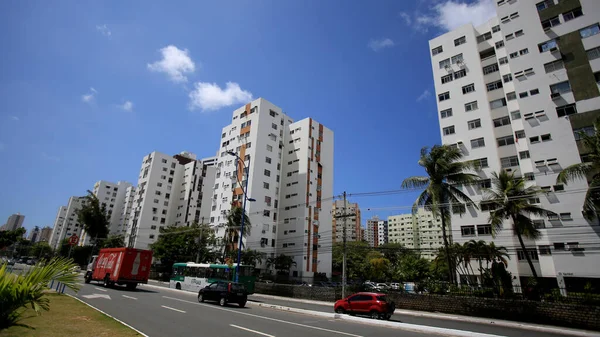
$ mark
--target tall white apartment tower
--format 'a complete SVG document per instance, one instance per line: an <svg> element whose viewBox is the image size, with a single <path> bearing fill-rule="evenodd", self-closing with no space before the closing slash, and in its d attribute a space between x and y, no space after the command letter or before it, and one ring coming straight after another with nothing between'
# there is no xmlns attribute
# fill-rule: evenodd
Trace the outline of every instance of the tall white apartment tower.
<svg viewBox="0 0 600 337"><path fill-rule="evenodd" d="M67 212L67 206L60 206L55 219L50 237L49 243L52 248L56 249L57 246L59 241L59 237L62 229Z"/></svg>
<svg viewBox="0 0 600 337"><path fill-rule="evenodd" d="M153 152L143 158L138 184L133 201L126 234L126 243L131 247L147 249L150 244L156 241L161 227L170 226L188 226L195 222L205 222L209 214L202 214L202 192L205 184L212 186L214 177L206 174L215 161L211 157L205 163L201 160L197 160L194 154L185 152L172 156L157 152Z"/></svg>
<svg viewBox="0 0 600 337"><path fill-rule="evenodd" d="M69 237L74 234L80 237L83 227L78 221L77 211L80 209L85 201L84 197L72 196L69 200L68 205L60 207L56 218L51 238L50 240L52 248L58 249L62 240Z"/></svg>
<svg viewBox="0 0 600 337"><path fill-rule="evenodd" d="M524 254L531 255L538 274L550 283L569 286L587 279L600 277L600 260L590 251L600 243L598 226L585 220L582 215L583 200L588 186L585 180L557 186L556 178L561 169L585 159L585 150L578 141L578 131L593 132L592 122L600 115L600 92L598 86L600 66L600 0L496 1L497 17L478 27L469 24L431 40L430 45L442 143L460 147L467 160L477 160L482 168L477 172L484 180L480 186L463 187L463 191L476 202L482 201L482 187L489 187L491 173L506 170L545 190L546 194L530 201L558 214L547 218L534 220L543 234L539 240L526 240L527 252L523 252L509 222L494 239L488 221L489 211L483 206L480 211L467 206L463 215L454 214L452 220L453 241L461 243L472 239L492 241L507 248L511 256L508 269L516 277L517 284L532 275Z"/></svg>
<svg viewBox="0 0 600 337"><path fill-rule="evenodd" d="M332 217L332 239L333 243L343 242L344 224L346 228L346 241L359 241L363 240L361 230L361 212L358 203L351 203L346 200L346 206L343 200L334 200L332 207L332 214L339 217ZM343 218L338 216L345 215L354 215Z"/></svg>
<svg viewBox="0 0 600 337"><path fill-rule="evenodd" d="M247 203L246 210L252 225L250 236L246 238L245 246L262 252L271 257L281 253L294 257L296 264L291 271L292 276L309 277L317 273L331 274L331 202L333 194L333 132L310 118L295 122L278 107L264 99L259 98L234 111L231 124L223 128L220 148L218 154L215 185L212 200L210 223L216 228L218 237L223 237L227 220L227 213L234 206L241 206L244 199L242 186L246 184L246 173L248 173L247 195L256 201ZM244 162L238 162L235 156L229 155L230 151L236 153Z"/></svg>

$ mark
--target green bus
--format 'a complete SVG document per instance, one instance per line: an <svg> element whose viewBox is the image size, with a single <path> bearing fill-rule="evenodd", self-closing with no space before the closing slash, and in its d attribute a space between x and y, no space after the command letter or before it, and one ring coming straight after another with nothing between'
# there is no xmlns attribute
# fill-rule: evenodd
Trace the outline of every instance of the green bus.
<svg viewBox="0 0 600 337"><path fill-rule="evenodd" d="M173 266L173 272L170 281L169 287L171 288L195 292L197 292L208 285L217 281L235 281L235 265L231 267L226 264L201 264L190 262L185 263L175 263ZM249 294L253 294L255 288L256 276L254 276L254 266L246 265L240 265L239 283L244 284Z"/></svg>

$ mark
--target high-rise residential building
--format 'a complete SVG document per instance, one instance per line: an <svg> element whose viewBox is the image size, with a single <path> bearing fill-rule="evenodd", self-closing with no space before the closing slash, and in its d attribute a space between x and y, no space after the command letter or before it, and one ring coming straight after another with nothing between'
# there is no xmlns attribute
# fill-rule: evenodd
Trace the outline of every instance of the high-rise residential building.
<svg viewBox="0 0 600 337"><path fill-rule="evenodd" d="M31 243L35 243L38 241L40 233L40 229L39 226L36 226L30 230L28 235L27 238Z"/></svg>
<svg viewBox="0 0 600 337"><path fill-rule="evenodd" d="M454 242L463 243L472 239L491 241L507 248L511 258L508 267L517 284L532 275L525 253L531 257L537 274L548 282L557 282L562 286L581 280L600 277L600 260L586 252L600 243L597 227L582 217L582 207L588 184L581 180L564 185L556 183L557 174L565 167L586 160L586 149L581 145L579 132L594 133L593 121L600 115L600 28L598 24L600 1L593 0L495 1L498 16L480 26L464 25L430 41L431 54L442 142L460 148L466 159L479 162L478 174L484 179L479 186L466 186L462 190L478 204L482 199L482 188L490 187L491 173L504 170L524 178L528 185L535 185L547 192L529 201L557 214L545 218L533 217L534 224L542 233L538 240L525 240L526 252L522 250L508 220L494 239L488 219L489 210L482 204L479 211L472 207L459 206L463 210L452 216Z"/></svg>
<svg viewBox="0 0 600 337"><path fill-rule="evenodd" d="M211 157L205 161L196 159L196 154L185 152L172 156L157 152L152 152L143 158L138 183L129 216L129 220L126 232L126 243L131 247L147 249L148 245L156 241L159 233L159 228L167 226L188 226L195 222L201 223L203 219L208 218L209 214L202 214L202 202L211 202L203 195L204 185L212 186L214 182L213 167L214 161ZM131 201L124 197L124 206ZM130 197L133 190L129 190ZM119 219L123 218L120 213Z"/></svg>
<svg viewBox="0 0 600 337"><path fill-rule="evenodd" d="M290 272L293 277L310 277L319 272L331 276L331 209L333 194L333 132L309 117L296 123L278 107L264 99L259 98L234 111L231 124L223 128L217 163L216 179L212 199L210 222L216 229L218 238L224 236L227 214L233 206L242 206L247 173L247 195L256 201L247 203L246 210L252 225L251 233L245 240L245 247L263 252L269 257L281 254L294 257L296 264ZM244 162L239 161L227 152L235 152ZM266 268L265 263L257 268Z"/></svg>
<svg viewBox="0 0 600 337"><path fill-rule="evenodd" d="M409 249L413 249L420 254L421 257L431 260L435 258L440 247L443 247L441 220L433 216L432 212L419 208L416 214L411 213L388 216L388 226L389 230L388 239L390 243L398 243ZM448 231L448 239L451 240L451 231Z"/></svg>
<svg viewBox="0 0 600 337"><path fill-rule="evenodd" d="M334 243L343 241L344 223L346 224L346 241L362 241L361 224L361 214L359 206L357 203L352 203L346 200L346 204L344 209L344 201L338 199L333 202L332 213L334 216L332 220L332 239ZM353 215L344 218L343 215Z"/></svg>
<svg viewBox="0 0 600 337"><path fill-rule="evenodd" d="M85 201L85 197L80 197L74 196L70 198L67 206L61 206L57 214L51 238L51 245L53 249L58 249L63 239L68 238L74 234L81 238L81 232L83 228L83 225L78 223L78 218L77 211L80 210Z"/></svg>
<svg viewBox="0 0 600 337"><path fill-rule="evenodd" d="M127 227L130 219L130 215L132 210L134 198L136 193L136 187L132 186L128 186L125 191L125 195L123 200L123 204L119 218L118 224L116 228L113 233L116 235L121 235L125 236L127 231Z"/></svg>
<svg viewBox="0 0 600 337"><path fill-rule="evenodd" d="M367 219L365 231L366 235L366 240L371 247L378 247L387 243L388 243L388 221L381 219L377 216L373 216L371 219Z"/></svg>
<svg viewBox="0 0 600 337"><path fill-rule="evenodd" d="M9 231L15 230L22 227L22 225L24 221L25 216L20 214L21 213L17 213L10 216L9 216L5 225L4 226L4 230Z"/></svg>
<svg viewBox="0 0 600 337"><path fill-rule="evenodd" d="M45 242L49 243L52 232L52 227L46 226L41 229L39 237L38 242Z"/></svg>

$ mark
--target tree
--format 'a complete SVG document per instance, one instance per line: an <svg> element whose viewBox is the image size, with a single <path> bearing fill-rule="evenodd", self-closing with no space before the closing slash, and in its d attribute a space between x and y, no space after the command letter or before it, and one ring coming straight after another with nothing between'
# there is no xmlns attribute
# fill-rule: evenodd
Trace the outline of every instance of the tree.
<svg viewBox="0 0 600 337"><path fill-rule="evenodd" d="M390 261L386 258L379 252L374 250L368 252L366 258L368 262L369 268L369 278L375 280L380 281L384 281L388 278L390 269Z"/></svg>
<svg viewBox="0 0 600 337"><path fill-rule="evenodd" d="M18 242L22 240L22 238L26 231L26 229L21 227L15 230L5 231L0 231L0 250L9 247Z"/></svg>
<svg viewBox="0 0 600 337"><path fill-rule="evenodd" d="M53 250L50 245L46 242L39 242L32 245L30 252L30 256L34 256L40 258L48 257L52 255L53 254Z"/></svg>
<svg viewBox="0 0 600 337"><path fill-rule="evenodd" d="M485 201L494 210L490 212L489 221L492 228L492 234L495 236L503 227L503 223L505 219L511 219L513 233L517 236L522 251L527 261L532 272L533 277L537 280L538 276L523 240L523 236L529 239L536 239L540 237L540 232L530 218L531 215L544 217L554 213L530 203L531 199L542 193L542 190L534 186L525 187L525 182L523 178L516 178L513 173L508 173L503 170L499 173L492 173L492 187L486 190Z"/></svg>
<svg viewBox="0 0 600 337"><path fill-rule="evenodd" d="M369 264L366 258L367 252L371 249L368 243L360 241L361 242L347 242L346 254L347 256L347 267L346 272L348 280L355 280L359 279L364 280L369 277L368 272ZM332 252L333 270L340 272L342 271L343 259L343 243L335 243Z"/></svg>
<svg viewBox="0 0 600 337"><path fill-rule="evenodd" d="M267 268L274 267L274 269L278 271L279 274L289 274L291 267L297 265L293 257L284 254L280 254L279 256L267 258L266 262Z"/></svg>
<svg viewBox="0 0 600 337"><path fill-rule="evenodd" d="M418 282L423 280L427 278L430 274L430 267L431 263L427 260L415 254L406 254L402 259L398 266L395 270L394 274L394 278L400 281L411 281Z"/></svg>
<svg viewBox="0 0 600 337"><path fill-rule="evenodd" d="M211 249L215 242L214 234L211 228L207 225L201 225L194 223L188 227L180 227L170 226L159 229L159 235L157 241L150 245L153 252L154 257L160 260L162 265L170 266L176 262L181 262L194 261L199 253L200 258L199 262L211 262L215 260L215 253Z"/></svg>
<svg viewBox="0 0 600 337"><path fill-rule="evenodd" d="M42 310L49 310L49 301L46 295L47 286L52 279L63 284L67 287L75 291L79 291L78 278L78 273L72 269L76 266L71 260L62 258L50 260L47 264L39 264L32 268L25 274L14 274L8 271L6 263L0 267L0 296L2 304L0 307L0 330L5 329L16 324L27 307L28 306L40 314Z"/></svg>
<svg viewBox="0 0 600 337"><path fill-rule="evenodd" d="M124 235L109 235L106 239L101 242L100 245L103 248L114 248L125 247Z"/></svg>
<svg viewBox="0 0 600 337"><path fill-rule="evenodd" d="M583 132L579 132L580 141L583 146L583 151L585 155L586 161L584 162L571 165L561 171L557 177L557 184L567 184L574 181L582 179L587 179L589 186L585 198L583 208L583 212L586 219L590 220L598 216L600 209L600 117L594 121L594 134L590 135Z"/></svg>
<svg viewBox="0 0 600 337"><path fill-rule="evenodd" d="M241 258L241 263L245 265L250 265L255 266L258 264L262 264L263 260L265 257L265 253L257 251L257 250L246 249L242 251Z"/></svg>
<svg viewBox="0 0 600 337"><path fill-rule="evenodd" d="M418 208L422 207L432 212L434 217L441 217L444 247L448 251L449 244L446 231L447 227L450 227L451 213L446 209L450 205L470 204L476 207L468 196L460 190L457 186L472 184L480 180L478 175L466 172L475 167L475 163L459 161L463 158L462 152L458 148L445 145L435 145L430 150L427 146L422 148L418 163L425 169L427 176L415 176L407 178L402 182L402 188L424 189L415 202L413 208L413 213L417 212ZM453 282L454 278L453 267L450 260L448 260L449 267L449 281ZM450 259L450 254L446 254L448 259ZM461 213L462 208L458 208Z"/></svg>
<svg viewBox="0 0 600 337"><path fill-rule="evenodd" d="M109 232L109 218L107 212L105 203L100 204L99 200L93 192L88 190L88 194L85 199L81 208L77 211L78 221L83 227L87 235L94 241L99 238L106 238Z"/></svg>
<svg viewBox="0 0 600 337"><path fill-rule="evenodd" d="M239 240L241 229L242 218L244 218L244 230L243 237L245 238L249 236L251 232L251 224L250 219L247 214L241 207L233 207L227 214L227 226L225 230L224 241L224 256L229 256L229 253L237 249L237 245L239 244ZM243 249L243 242L242 247Z"/></svg>

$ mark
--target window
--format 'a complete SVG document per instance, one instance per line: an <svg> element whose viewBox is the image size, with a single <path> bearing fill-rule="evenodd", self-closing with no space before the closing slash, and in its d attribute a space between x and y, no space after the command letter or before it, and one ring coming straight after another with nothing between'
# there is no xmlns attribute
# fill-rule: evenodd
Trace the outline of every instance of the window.
<svg viewBox="0 0 600 337"><path fill-rule="evenodd" d="M517 166L519 165L519 161L517 156L509 156L511 157L506 157L500 158L501 167L503 168L507 168Z"/></svg>
<svg viewBox="0 0 600 337"><path fill-rule="evenodd" d="M557 93L562 94L567 92L571 92L571 88L570 83L569 81L565 81L550 86L550 89L551 93Z"/></svg>
<svg viewBox="0 0 600 337"><path fill-rule="evenodd" d="M488 162L487 158L478 158L480 159L475 159L474 162L475 165L480 168L487 168L488 166Z"/></svg>
<svg viewBox="0 0 600 337"><path fill-rule="evenodd" d="M481 35L477 36L477 42L479 43L483 42L492 38L492 36L491 32L488 32Z"/></svg>
<svg viewBox="0 0 600 337"><path fill-rule="evenodd" d="M466 93L474 92L475 90L473 82L472 84L467 85L462 87L462 90L463 94L468 94Z"/></svg>
<svg viewBox="0 0 600 337"><path fill-rule="evenodd" d="M511 59L519 57L519 56L518 52L512 52L514 53L510 53L510 55L509 55Z"/></svg>
<svg viewBox="0 0 600 337"><path fill-rule="evenodd" d="M550 40L538 45L538 48L540 52L544 52L558 48L558 46L556 40L552 39L554 40Z"/></svg>
<svg viewBox="0 0 600 337"><path fill-rule="evenodd" d="M565 13L563 13L563 19L566 23L567 22L578 17L582 16L583 14L581 7L580 7Z"/></svg>
<svg viewBox="0 0 600 337"><path fill-rule="evenodd" d="M510 40L514 39L514 34L512 33L505 36L506 41L507 40Z"/></svg>
<svg viewBox="0 0 600 337"><path fill-rule="evenodd" d="M539 247L538 245L539 255L551 255L551 249L549 245L540 245ZM544 228L543 226L542 228ZM543 223L543 220L542 221Z"/></svg>
<svg viewBox="0 0 600 337"><path fill-rule="evenodd" d="M475 236L475 226L473 225L469 225L467 226L461 226L461 232L462 236Z"/></svg>
<svg viewBox="0 0 600 337"><path fill-rule="evenodd" d="M449 92L446 92L438 95L438 99L440 102L446 100L450 99L450 95Z"/></svg>
<svg viewBox="0 0 600 337"><path fill-rule="evenodd" d="M540 260L536 249L527 249L527 254L531 260L536 261ZM517 249L517 256L519 261L526 261L526 256L522 249Z"/></svg>
<svg viewBox="0 0 600 337"><path fill-rule="evenodd" d="M502 88L503 86L502 82L503 81L500 80L496 81L486 84L487 90L488 92L491 91Z"/></svg>
<svg viewBox="0 0 600 337"><path fill-rule="evenodd" d="M519 152L519 157L521 160L524 159L529 159L530 157L530 153L527 149L526 151L523 151Z"/></svg>
<svg viewBox="0 0 600 337"><path fill-rule="evenodd" d="M499 41L495 43L495 48L498 49L504 47L504 41L502 40Z"/></svg>
<svg viewBox="0 0 600 337"><path fill-rule="evenodd" d="M573 130L575 139L576 141L582 139L581 133L585 134L589 136L594 136L595 132L595 130L594 126L589 126L585 127L576 129Z"/></svg>
<svg viewBox="0 0 600 337"><path fill-rule="evenodd" d="M487 224L483 224L485 225L477 225L477 231L478 235L492 235L492 229L491 225Z"/></svg>
<svg viewBox="0 0 600 337"><path fill-rule="evenodd" d="M539 141L539 136L532 136L534 137L530 137L530 143L538 143Z"/></svg>
<svg viewBox="0 0 600 337"><path fill-rule="evenodd" d="M596 47L596 48L591 49L587 51L586 52L589 60L593 60L599 58L600 58L600 47Z"/></svg>
<svg viewBox="0 0 600 337"><path fill-rule="evenodd" d="M494 109L502 107L507 105L506 100L505 98L501 98L490 102L490 105L491 109Z"/></svg>
<svg viewBox="0 0 600 337"><path fill-rule="evenodd" d="M529 90L531 91L529 92L531 96L533 96L539 94L539 89L531 89L533 90Z"/></svg>
<svg viewBox="0 0 600 337"><path fill-rule="evenodd" d="M515 144L515 141L513 136L503 136L505 137L501 137L497 138L497 146L500 147Z"/></svg>
<svg viewBox="0 0 600 337"><path fill-rule="evenodd" d="M519 93L519 98L524 98L529 96L528 92L527 91Z"/></svg>
<svg viewBox="0 0 600 337"><path fill-rule="evenodd" d="M529 172L524 174L524 179L527 181L535 181L535 174L531 172Z"/></svg>
<svg viewBox="0 0 600 337"><path fill-rule="evenodd" d="M479 188L482 189L491 188L491 179L484 179L479 182Z"/></svg>
<svg viewBox="0 0 600 337"><path fill-rule="evenodd" d="M456 46L458 46L462 44L466 43L466 38L467 37L463 36L459 38L454 40L455 47Z"/></svg>
<svg viewBox="0 0 600 337"><path fill-rule="evenodd" d="M559 107L556 108L557 115L558 117L562 117L574 114L578 113L577 112L575 104L570 104L568 105L567 105Z"/></svg>
<svg viewBox="0 0 600 337"><path fill-rule="evenodd" d="M468 121L468 128L469 130L474 129L481 127L481 123L480 119L476 119L474 120Z"/></svg>
<svg viewBox="0 0 600 337"><path fill-rule="evenodd" d="M451 107L450 109L447 109L440 112L440 114L441 118L445 118L450 117L453 115Z"/></svg>
<svg viewBox="0 0 600 337"><path fill-rule="evenodd" d="M267 151L272 152L273 151L273 147L271 145L267 145L267 147L266 145Z"/></svg>
<svg viewBox="0 0 600 337"><path fill-rule="evenodd" d="M545 0L536 4L536 7L538 11L543 11L543 10L548 8L552 6L554 6L554 0Z"/></svg>
<svg viewBox="0 0 600 337"><path fill-rule="evenodd" d="M508 64L508 58L506 57L503 57L499 58L499 63L500 65L507 64Z"/></svg>
<svg viewBox="0 0 600 337"><path fill-rule="evenodd" d="M510 113L512 120L516 120L521 118L521 115L519 110L515 110L517 111L513 111Z"/></svg>
<svg viewBox="0 0 600 337"><path fill-rule="evenodd" d="M265 169L264 171L264 175L270 177L271 172L270 171L270 170Z"/></svg>
<svg viewBox="0 0 600 337"><path fill-rule="evenodd" d="M483 147L485 146L485 142L483 137L481 138L479 138L471 140L471 148L473 149Z"/></svg>
<svg viewBox="0 0 600 337"><path fill-rule="evenodd" d="M477 101L473 101L465 104L465 110L466 112L471 111L477 110L478 109L478 105Z"/></svg>
<svg viewBox="0 0 600 337"><path fill-rule="evenodd" d="M457 64L463 61L463 54L461 53L456 55L451 58L451 63L453 64Z"/></svg>
<svg viewBox="0 0 600 337"><path fill-rule="evenodd" d="M263 188L268 189L269 189L269 183L265 182L263 182Z"/></svg>
<svg viewBox="0 0 600 337"><path fill-rule="evenodd" d="M455 129L454 125L451 126L443 128L443 132L444 136L453 134L455 133Z"/></svg>
<svg viewBox="0 0 600 337"><path fill-rule="evenodd" d="M266 163L270 164L272 161L270 157L266 157L265 159Z"/></svg>
<svg viewBox="0 0 600 337"><path fill-rule="evenodd" d="M542 142L546 141L550 141L551 139L551 134L544 134L540 136Z"/></svg>
<svg viewBox="0 0 600 337"><path fill-rule="evenodd" d="M524 34L523 30L519 30L514 33L515 35L515 37L519 37L524 35Z"/></svg>
<svg viewBox="0 0 600 337"><path fill-rule="evenodd" d="M438 46L438 47L432 49L432 55L434 56L438 54L443 52L443 50L442 46Z"/></svg>
<svg viewBox="0 0 600 337"><path fill-rule="evenodd" d="M506 83L511 82L513 78L512 79L512 74L505 74L507 75L503 75L503 82Z"/></svg>
<svg viewBox="0 0 600 337"><path fill-rule="evenodd" d="M464 69L462 69L454 73L454 79L458 79L466 76L466 70Z"/></svg>
<svg viewBox="0 0 600 337"><path fill-rule="evenodd" d="M499 71L499 69L498 64L493 64L488 66L487 66L483 68L484 75L491 74L491 73Z"/></svg>
<svg viewBox="0 0 600 337"><path fill-rule="evenodd" d="M453 74L451 74L441 77L441 83L444 84L452 81L453 79Z"/></svg>
<svg viewBox="0 0 600 337"><path fill-rule="evenodd" d="M272 128L275 130L277 130L278 126L276 125L278 124L272 123Z"/></svg>
<svg viewBox="0 0 600 337"><path fill-rule="evenodd" d="M555 26L560 25L560 21L558 16L555 16L555 17L542 21L541 24L544 29L545 30L549 29Z"/></svg>
<svg viewBox="0 0 600 337"><path fill-rule="evenodd" d="M500 31L500 26L498 25L492 27L492 32L495 33Z"/></svg>
<svg viewBox="0 0 600 337"><path fill-rule="evenodd" d="M439 68L441 69L446 68L451 66L450 59L445 59L439 62Z"/></svg>
<svg viewBox="0 0 600 337"><path fill-rule="evenodd" d="M519 53L521 56L525 55L529 53L528 48L526 48L521 50L520 49Z"/></svg>
<svg viewBox="0 0 600 337"><path fill-rule="evenodd" d="M511 123L510 118L507 116L503 116L505 117L498 118L493 120L494 127L500 127L506 125L510 125Z"/></svg>

